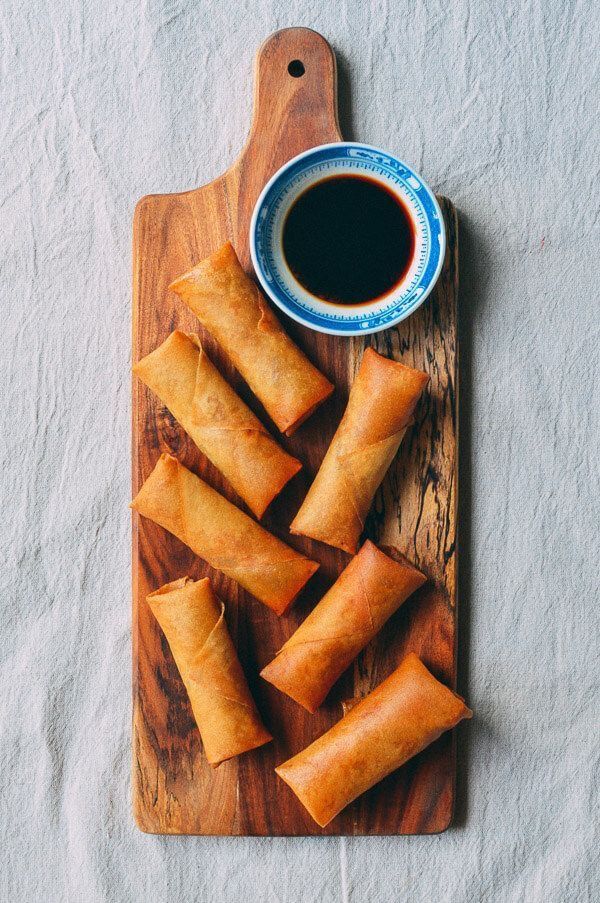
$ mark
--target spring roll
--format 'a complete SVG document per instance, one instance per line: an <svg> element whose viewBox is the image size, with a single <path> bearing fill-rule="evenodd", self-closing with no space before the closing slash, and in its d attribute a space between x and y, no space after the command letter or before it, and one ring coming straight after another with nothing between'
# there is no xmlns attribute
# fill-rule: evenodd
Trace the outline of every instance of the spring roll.
<svg viewBox="0 0 600 903"><path fill-rule="evenodd" d="M412 593L426 581L426 577L401 556L402 561L394 561L368 540L342 573L336 582L281 649L273 661L262 670L261 676L312 713L319 707L335 682L388 619Z"/></svg>
<svg viewBox="0 0 600 903"><path fill-rule="evenodd" d="M177 293L221 346L281 432L290 436L333 391L333 386L310 362L286 334L257 285L245 273L231 244L227 243L173 283L170 288Z"/></svg>
<svg viewBox="0 0 600 903"><path fill-rule="evenodd" d="M314 820L323 827L356 798L376 784L465 718L470 718L472 713L460 697L435 679L415 654L409 654L389 677L354 707L333 727L305 749L275 769L278 775L287 783Z"/></svg>
<svg viewBox="0 0 600 903"><path fill-rule="evenodd" d="M279 614L284 613L319 565L289 547L271 534L168 454L163 454L131 504L132 508L172 533L212 566L237 582L258 599Z"/></svg>
<svg viewBox="0 0 600 903"><path fill-rule="evenodd" d="M256 417L223 378L205 353L197 336L174 331L161 346L141 360L133 368L134 372L162 401L200 449L221 472L255 515L260 518L272 500L301 468L300 462L281 449Z"/></svg>
<svg viewBox="0 0 600 903"><path fill-rule="evenodd" d="M209 578L194 582L187 576L161 587L147 597L147 601L166 638L188 695L208 761L214 768L226 760L269 742L272 738L262 723L251 694L224 619L224 604L214 595Z"/></svg>
<svg viewBox="0 0 600 903"><path fill-rule="evenodd" d="M381 356L370 347L365 352L356 378L352 386L346 410L314 481L290 528L292 533L304 535L354 554L373 498L395 456L419 398L429 379L427 374Z"/></svg>

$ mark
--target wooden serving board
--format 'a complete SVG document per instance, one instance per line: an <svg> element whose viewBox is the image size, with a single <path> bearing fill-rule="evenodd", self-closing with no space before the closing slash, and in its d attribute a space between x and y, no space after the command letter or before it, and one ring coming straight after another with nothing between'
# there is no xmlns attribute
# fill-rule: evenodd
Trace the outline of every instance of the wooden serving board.
<svg viewBox="0 0 600 903"><path fill-rule="evenodd" d="M390 673L407 651L415 650L440 679L454 686L456 673L456 488L457 458L456 321L457 253L456 214L450 202L441 198L449 238L444 270L434 293L413 317L384 333L357 339L323 336L285 319L286 329L336 386L334 396L290 439L278 438L306 467L283 492L264 521L266 527L322 565L288 615L281 618L202 562L182 543L151 522L133 514L133 801L136 823L146 832L215 835L405 834L438 832L448 827L453 810L455 759L453 738L449 734L353 804L325 829L317 827L273 768L309 743L342 717L341 700L368 692ZM350 557L321 544L288 535L287 529L321 461L345 407L349 387L366 345L429 373L432 380L369 516L367 534L378 543L396 546L429 576L429 583L402 607L333 689L325 705L313 716L257 676L338 575ZM308 29L294 28L275 33L260 48L256 61L254 114L249 139L238 160L225 174L204 187L180 194L146 196L137 205L134 223L133 359L137 360L151 351L175 328L199 333L213 360L258 415L278 433L208 334L167 285L229 238L249 272L248 230L253 206L265 182L287 159L312 146L341 139L336 108L336 62L325 38ZM187 698L166 643L145 602L146 595L164 583L187 574L196 579L209 574L226 605L227 620L261 713L276 741L213 770L205 761ZM133 495L148 476L161 452L169 451L243 508L214 467L206 461L152 393L135 379L133 383ZM304 75L290 76L287 66L296 59L303 63Z"/></svg>

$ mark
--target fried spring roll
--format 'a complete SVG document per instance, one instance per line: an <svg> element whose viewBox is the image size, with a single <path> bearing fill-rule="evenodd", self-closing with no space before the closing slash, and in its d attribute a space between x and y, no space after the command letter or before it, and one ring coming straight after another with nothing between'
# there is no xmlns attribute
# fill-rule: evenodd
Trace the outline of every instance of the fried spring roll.
<svg viewBox="0 0 600 903"><path fill-rule="evenodd" d="M387 556L368 540L339 577L336 582L281 649L274 660L262 670L261 676L312 713L319 707L335 682L388 619L412 593L426 581L425 577L405 559L398 562Z"/></svg>
<svg viewBox="0 0 600 903"><path fill-rule="evenodd" d="M429 379L427 374L381 356L370 347L365 352L356 378L352 386L346 410L314 481L290 528L291 533L304 535L352 553L356 552L359 538L374 495L397 452L418 400Z"/></svg>
<svg viewBox="0 0 600 903"><path fill-rule="evenodd" d="M317 570L318 564L301 555L271 534L168 454L163 454L131 504L132 508L172 533L212 566L234 580L278 614L284 613L313 573Z"/></svg>
<svg viewBox="0 0 600 903"><path fill-rule="evenodd" d="M163 402L199 448L220 471L256 516L260 518L272 500L301 468L301 463L281 449L256 417L224 379L206 355L197 336L174 331L161 346L141 360L133 368L134 372Z"/></svg>
<svg viewBox="0 0 600 903"><path fill-rule="evenodd" d="M333 386L310 362L285 333L257 285L245 273L231 244L227 243L173 283L170 288L177 293L219 343L281 432L290 436L333 391Z"/></svg>
<svg viewBox="0 0 600 903"><path fill-rule="evenodd" d="M187 576L161 587L147 597L147 601L166 638L188 695L208 761L214 768L226 760L269 742L272 738L262 723L251 694L224 619L224 605L214 594L208 578L194 582Z"/></svg>
<svg viewBox="0 0 600 903"><path fill-rule="evenodd" d="M470 718L472 713L461 698L435 679L416 655L410 653L391 675L327 732L305 749L275 769L278 775L287 783L314 820L323 827L356 798L376 784L465 718Z"/></svg>

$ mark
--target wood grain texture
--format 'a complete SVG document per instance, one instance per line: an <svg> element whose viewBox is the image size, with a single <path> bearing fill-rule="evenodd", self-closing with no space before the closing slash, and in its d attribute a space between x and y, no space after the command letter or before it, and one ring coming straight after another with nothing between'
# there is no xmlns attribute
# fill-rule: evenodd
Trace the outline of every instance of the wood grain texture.
<svg viewBox="0 0 600 903"><path fill-rule="evenodd" d="M434 833L446 828L452 817L455 769L453 737L446 736L352 805L323 830L314 824L287 786L274 775L274 766L304 747L341 717L343 700L366 693L388 675L407 651L416 651L435 675L454 687L456 675L456 466L457 460L456 319L457 261L456 214L449 201L441 199L448 232L448 248L442 275L433 294L412 318L380 335L351 340L321 335L285 319L286 329L336 386L336 392L291 439L278 438L305 465L304 471L292 480L263 521L268 529L322 565L288 615L280 619L230 581L210 569L187 548L156 525L133 514L133 799L135 820L142 830L153 833L242 835L369 834ZM318 714L311 715L256 676L344 568L349 556L287 531L340 419L365 344L431 374L431 381L389 474L378 493L367 526L367 534L378 543L398 548L429 576L429 583L406 603L336 685ZM255 106L250 137L236 164L214 182L187 193L144 197L137 206L134 221L133 360L151 352L175 328L198 332L213 361L276 436L274 426L197 321L167 286L175 278L230 238L249 273L248 229L253 205L266 180L290 157L317 144L340 140L336 108L336 65L331 48L321 36L307 29L287 29L267 39L256 59ZM146 595L166 582L185 575L210 577L226 605L228 623L260 712L277 741L214 769L206 763L184 689L164 639L145 602ZM148 476L161 452L168 451L243 508L214 467L206 461L160 403L138 380L133 381L133 495ZM306 74L297 79L288 74L288 63L296 58L303 62Z"/></svg>

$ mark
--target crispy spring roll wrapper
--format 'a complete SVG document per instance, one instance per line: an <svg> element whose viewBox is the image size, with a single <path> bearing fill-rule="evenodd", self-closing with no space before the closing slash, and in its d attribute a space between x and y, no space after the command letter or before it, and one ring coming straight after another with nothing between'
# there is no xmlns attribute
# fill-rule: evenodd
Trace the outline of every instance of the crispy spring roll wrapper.
<svg viewBox="0 0 600 903"><path fill-rule="evenodd" d="M426 577L404 559L398 562L383 553L372 542L367 541L341 574L336 582L281 649L274 660L261 671L261 676L312 713L319 707L335 682L388 619L412 593L426 581Z"/></svg>
<svg viewBox="0 0 600 903"><path fill-rule="evenodd" d="M364 353L358 373L352 386L346 410L309 492L290 527L292 533L304 535L354 554L373 498L395 456L419 398L429 379L427 374L386 358L369 348Z"/></svg>
<svg viewBox="0 0 600 903"><path fill-rule="evenodd" d="M260 518L272 500L301 468L301 463L281 449L257 418L220 374L205 353L197 336L174 331L162 345L134 366L133 371L162 401L200 449L221 472L256 516Z"/></svg>
<svg viewBox="0 0 600 903"><path fill-rule="evenodd" d="M369 348L364 353L358 373L352 386L346 410L313 483L290 528L291 533L304 535L354 554L373 498L397 452L418 400L429 379L427 374L386 358Z"/></svg>
<svg viewBox="0 0 600 903"><path fill-rule="evenodd" d="M333 391L333 386L310 362L286 334L257 285L244 271L231 244L227 243L188 272L173 282L170 288L176 292L218 342L266 410L281 432L290 436Z"/></svg>
<svg viewBox="0 0 600 903"><path fill-rule="evenodd" d="M284 613L319 565L284 544L168 454L163 454L131 504L132 508L172 533L212 566L236 581L259 600L279 614Z"/></svg>
<svg viewBox="0 0 600 903"><path fill-rule="evenodd" d="M188 695L195 720L199 730L208 762L214 767L226 760L269 742L273 738L263 725L253 700L234 646L225 623L223 603L214 595L209 578L194 582L188 576L165 585L148 596L147 601L166 638Z"/></svg>
<svg viewBox="0 0 600 903"><path fill-rule="evenodd" d="M305 749L275 769L277 773L290 787L315 821L322 827L326 826L341 810L465 718L470 718L472 713L461 698L435 679L416 655L410 653L390 676L366 697L354 706L336 725Z"/></svg>

